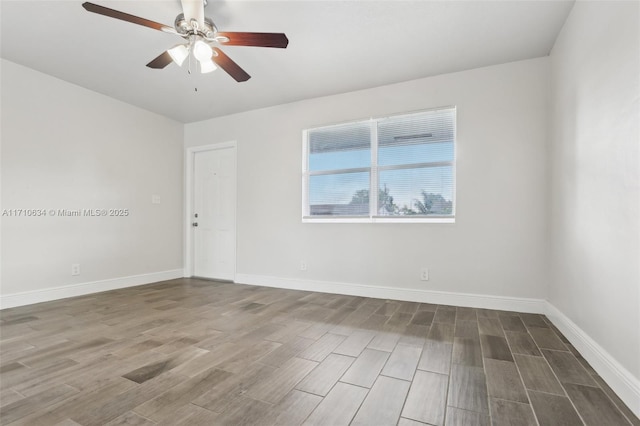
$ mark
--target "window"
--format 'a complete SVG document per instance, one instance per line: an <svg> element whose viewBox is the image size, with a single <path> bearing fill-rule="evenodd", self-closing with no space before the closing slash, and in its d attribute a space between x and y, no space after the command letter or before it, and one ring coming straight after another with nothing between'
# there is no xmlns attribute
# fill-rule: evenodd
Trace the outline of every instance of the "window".
<svg viewBox="0 0 640 426"><path fill-rule="evenodd" d="M303 194L303 221L362 222L416 221L425 222L453 222L455 210L455 132L456 108L445 108L435 110L311 129L304 131Z"/></svg>

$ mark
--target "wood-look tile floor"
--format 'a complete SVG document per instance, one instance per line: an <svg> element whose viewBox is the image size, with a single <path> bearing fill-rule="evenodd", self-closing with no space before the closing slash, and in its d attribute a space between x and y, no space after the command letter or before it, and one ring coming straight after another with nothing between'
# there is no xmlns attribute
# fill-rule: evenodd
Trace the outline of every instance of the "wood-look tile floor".
<svg viewBox="0 0 640 426"><path fill-rule="evenodd" d="M544 316L258 287L189 279L183 279L0 311L0 343L0 424L5 425L346 425L598 425L640 425L639 421Z"/></svg>

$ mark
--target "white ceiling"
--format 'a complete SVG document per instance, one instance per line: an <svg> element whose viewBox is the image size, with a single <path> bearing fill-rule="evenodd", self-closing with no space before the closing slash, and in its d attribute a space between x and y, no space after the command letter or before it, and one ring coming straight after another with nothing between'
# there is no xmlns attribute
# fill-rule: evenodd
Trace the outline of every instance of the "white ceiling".
<svg viewBox="0 0 640 426"><path fill-rule="evenodd" d="M144 65L165 50L182 41L179 37L84 11L79 0L18 0L1 0L1 54L3 58L183 122L191 122L242 111L316 97L346 92L435 75L548 55L574 1L396 1L309 1L303 0L269 1L210 0L204 14L211 17L221 31L285 32L290 41L287 49L228 46L222 49L253 77L247 82L237 83L221 69L208 75L191 74L173 64L162 70L149 69ZM119 1L91 0L98 4L170 25L181 10L179 0L155 1Z"/></svg>

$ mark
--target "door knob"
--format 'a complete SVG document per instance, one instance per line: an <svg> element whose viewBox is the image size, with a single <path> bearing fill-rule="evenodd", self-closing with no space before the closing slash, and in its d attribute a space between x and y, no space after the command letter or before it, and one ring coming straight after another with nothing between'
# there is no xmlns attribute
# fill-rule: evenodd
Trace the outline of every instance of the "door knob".
<svg viewBox="0 0 640 426"><path fill-rule="evenodd" d="M193 222L192 225L193 227L197 227L198 225L198 223L197 222Z"/></svg>

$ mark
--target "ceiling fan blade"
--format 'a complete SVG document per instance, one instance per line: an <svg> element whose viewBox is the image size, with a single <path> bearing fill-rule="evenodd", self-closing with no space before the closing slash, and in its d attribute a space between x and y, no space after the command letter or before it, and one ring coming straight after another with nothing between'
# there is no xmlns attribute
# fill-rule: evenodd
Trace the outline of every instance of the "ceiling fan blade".
<svg viewBox="0 0 640 426"><path fill-rule="evenodd" d="M236 63L232 60L223 52L219 49L214 47L213 51L218 54L212 56L212 60L221 68L225 71L233 78L238 82L242 82L246 81L252 77L247 73Z"/></svg>
<svg viewBox="0 0 640 426"><path fill-rule="evenodd" d="M271 47L274 48L286 48L289 41L284 33L265 33L243 32L218 32L214 35L217 37L225 37L229 40L220 42L226 45L241 46Z"/></svg>
<svg viewBox="0 0 640 426"><path fill-rule="evenodd" d="M82 5L87 11L106 16L147 27L161 31L170 33L177 34L174 28L160 23L112 9L85 1Z"/></svg>
<svg viewBox="0 0 640 426"><path fill-rule="evenodd" d="M204 0L181 0L184 16L188 23L195 19L197 21L200 28L204 28Z"/></svg>
<svg viewBox="0 0 640 426"><path fill-rule="evenodd" d="M171 57L168 52L169 51L165 51L157 57L148 63L146 66L153 69L163 69L173 61Z"/></svg>

